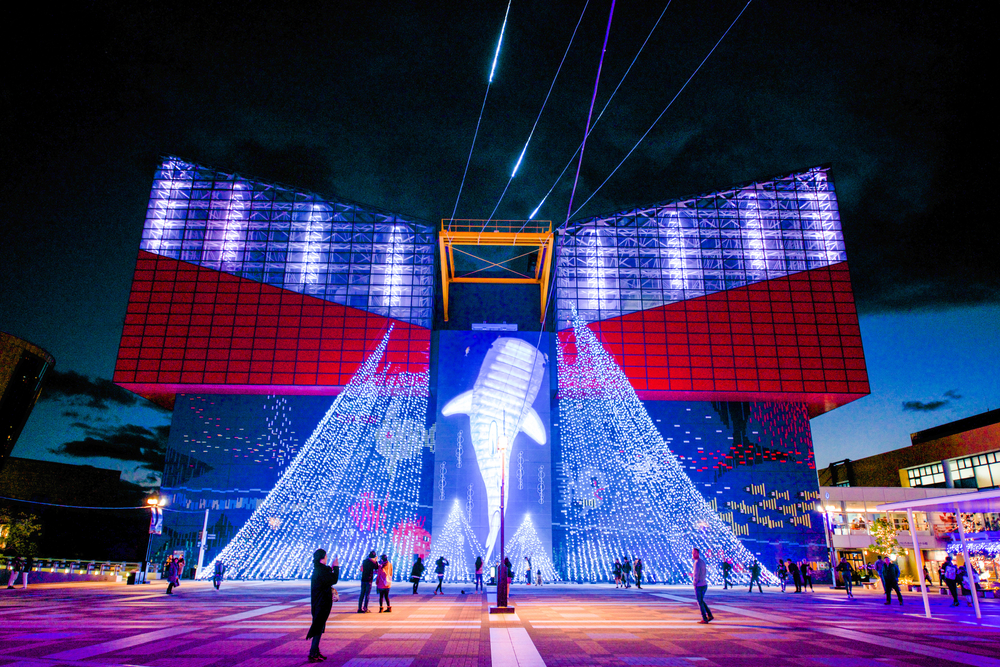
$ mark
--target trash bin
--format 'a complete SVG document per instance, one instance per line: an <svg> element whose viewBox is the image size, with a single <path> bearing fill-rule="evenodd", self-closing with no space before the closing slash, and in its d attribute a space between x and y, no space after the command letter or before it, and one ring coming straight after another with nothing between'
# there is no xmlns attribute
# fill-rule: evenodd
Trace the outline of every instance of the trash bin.
<svg viewBox="0 0 1000 667"><path fill-rule="evenodd" d="M135 585L137 582L137 578L138 572L134 571L133 572L129 572L127 577L126 584L129 585Z"/></svg>

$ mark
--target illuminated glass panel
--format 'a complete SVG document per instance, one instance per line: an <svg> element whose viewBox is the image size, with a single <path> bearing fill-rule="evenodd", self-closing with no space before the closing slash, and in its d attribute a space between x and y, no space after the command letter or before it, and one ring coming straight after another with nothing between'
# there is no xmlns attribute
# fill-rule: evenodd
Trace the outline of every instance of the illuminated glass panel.
<svg viewBox="0 0 1000 667"><path fill-rule="evenodd" d="M249 180L168 158L156 174L140 246L141 250L186 262L429 328L431 324L434 280L433 227L389 213L351 203L326 200L316 195Z"/></svg>
<svg viewBox="0 0 1000 667"><path fill-rule="evenodd" d="M1000 451L996 451L947 461L949 466L954 486L960 488L969 488L988 489L1000 486Z"/></svg>
<svg viewBox="0 0 1000 667"><path fill-rule="evenodd" d="M846 261L835 192L824 166L801 173L689 199L589 219L572 226L559 237L556 289L558 329L571 326L571 309L576 307L582 320L589 323Z"/></svg>
<svg viewBox="0 0 1000 667"><path fill-rule="evenodd" d="M927 465L913 468L906 470L910 487L932 487L936 486L945 487L945 480L943 468L940 463Z"/></svg>

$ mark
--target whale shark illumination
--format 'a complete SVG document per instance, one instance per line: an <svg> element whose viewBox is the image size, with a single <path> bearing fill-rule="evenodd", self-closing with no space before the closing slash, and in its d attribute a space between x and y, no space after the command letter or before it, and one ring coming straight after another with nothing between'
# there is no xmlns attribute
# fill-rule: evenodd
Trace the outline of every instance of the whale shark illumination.
<svg viewBox="0 0 1000 667"><path fill-rule="evenodd" d="M485 560L489 563L500 528L500 491L501 475L508 471L513 441L518 433L522 432L539 444L545 444L547 439L545 427L532 405L541 387L547 357L529 343L515 338L501 337L495 340L484 359L472 390L460 394L447 403L442 410L443 417L464 413L469 417L471 438L487 494L489 533L484 545L486 550ZM505 437L507 442L502 463L498 448L499 440ZM510 487L508 482L504 494L505 507Z"/></svg>

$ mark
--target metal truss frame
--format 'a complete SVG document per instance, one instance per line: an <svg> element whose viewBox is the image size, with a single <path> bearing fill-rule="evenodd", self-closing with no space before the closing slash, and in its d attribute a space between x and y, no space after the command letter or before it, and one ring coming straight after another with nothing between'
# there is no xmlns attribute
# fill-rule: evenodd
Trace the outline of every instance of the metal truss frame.
<svg viewBox="0 0 1000 667"><path fill-rule="evenodd" d="M543 322L546 308L554 242L554 237L551 221L443 219L439 236L444 322L449 320L449 287L453 283L524 284L537 284L540 288L541 317ZM478 256L465 248L479 246L531 248L524 253L496 262ZM538 257L533 276L516 271L505 264L538 251ZM455 252L483 263L482 267L463 275L457 275L454 258ZM490 269L501 269L514 275L514 277L478 276L474 274Z"/></svg>

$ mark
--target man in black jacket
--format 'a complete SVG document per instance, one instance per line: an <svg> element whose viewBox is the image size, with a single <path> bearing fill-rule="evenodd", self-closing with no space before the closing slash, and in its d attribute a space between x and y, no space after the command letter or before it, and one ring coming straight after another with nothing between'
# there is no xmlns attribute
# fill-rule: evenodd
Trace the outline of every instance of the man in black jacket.
<svg viewBox="0 0 1000 667"><path fill-rule="evenodd" d="M316 663L327 659L319 652L319 643L332 608L333 598L332 586L339 581L339 566L335 560L332 568L326 564L326 553L324 549L319 549L314 552L314 569L311 579L311 603L312 623L307 634L307 639L313 639L308 657L309 663Z"/></svg>
<svg viewBox="0 0 1000 667"><path fill-rule="evenodd" d="M361 565L361 587L358 605L358 613L370 613L368 609L368 603L375 571L378 567L378 563L376 559L376 553L374 550L369 553L368 558L363 561Z"/></svg>

